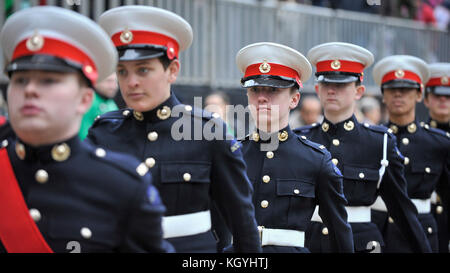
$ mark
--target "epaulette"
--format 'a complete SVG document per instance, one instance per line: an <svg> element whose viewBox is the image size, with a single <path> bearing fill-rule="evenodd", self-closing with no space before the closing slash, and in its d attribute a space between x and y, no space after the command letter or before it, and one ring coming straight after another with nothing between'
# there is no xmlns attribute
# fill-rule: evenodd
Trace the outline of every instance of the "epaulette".
<svg viewBox="0 0 450 273"><path fill-rule="evenodd" d="M105 163L113 168L120 169L130 175L134 177L140 177L144 176L149 172L149 168L144 164L146 163L141 163L133 157L123 153L119 153L96 146L92 145L93 144L88 144L89 150L90 155L95 159Z"/></svg>
<svg viewBox="0 0 450 273"><path fill-rule="evenodd" d="M450 133L437 128L434 128L430 126L427 124L420 124L424 129L435 134L442 136L448 139L450 139Z"/></svg>
<svg viewBox="0 0 450 273"><path fill-rule="evenodd" d="M362 123L363 127L368 129L374 132L380 133L383 134L387 133L390 138L394 137L393 131L385 126L381 125L371 125L368 123Z"/></svg>
<svg viewBox="0 0 450 273"><path fill-rule="evenodd" d="M321 125L319 124L321 123L312 123L314 124L299 127L295 129L293 129L293 132L297 134L304 134L309 133L310 130L315 128Z"/></svg>
<svg viewBox="0 0 450 273"><path fill-rule="evenodd" d="M306 145L313 148L314 149L322 153L322 154L326 154L327 149L326 148L324 145L308 140L306 136L302 135L299 135L297 136L300 141Z"/></svg>

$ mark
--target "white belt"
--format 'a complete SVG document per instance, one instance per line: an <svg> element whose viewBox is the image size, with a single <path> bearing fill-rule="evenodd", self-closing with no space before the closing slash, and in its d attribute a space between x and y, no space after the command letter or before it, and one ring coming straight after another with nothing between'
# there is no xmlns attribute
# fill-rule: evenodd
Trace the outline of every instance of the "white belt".
<svg viewBox="0 0 450 273"><path fill-rule="evenodd" d="M376 200L371 206L371 208L378 211L387 212L387 208L384 202L380 196L378 196Z"/></svg>
<svg viewBox="0 0 450 273"><path fill-rule="evenodd" d="M411 200L416 207L418 211L418 213L423 214L432 212L431 211L431 199L411 199ZM380 211L387 212L387 210L386 206L384 202L379 195L374 203L371 207L372 209Z"/></svg>
<svg viewBox="0 0 450 273"><path fill-rule="evenodd" d="M261 226L258 226L258 230L260 234L261 246L270 245L283 246L294 247L304 247L305 233L302 231L283 229L275 229L265 228Z"/></svg>
<svg viewBox="0 0 450 273"><path fill-rule="evenodd" d="M417 209L419 214L423 214L430 213L431 211L431 200L429 199L411 199L412 203L413 202Z"/></svg>
<svg viewBox="0 0 450 273"><path fill-rule="evenodd" d="M178 237L188 236L203 233L209 231L211 228L211 223L210 210L205 211L187 214L171 216L167 216L162 218L163 239Z"/></svg>
<svg viewBox="0 0 450 273"><path fill-rule="evenodd" d="M347 222L351 223L364 222L370 222L371 220L371 216L370 207L368 206L346 206L345 208L347 212ZM320 206L316 206L311 221L319 222L323 222L321 218L318 213L319 207Z"/></svg>
<svg viewBox="0 0 450 273"><path fill-rule="evenodd" d="M437 204L437 194L434 190L431 195L431 196L430 200L431 198L431 203L433 204Z"/></svg>

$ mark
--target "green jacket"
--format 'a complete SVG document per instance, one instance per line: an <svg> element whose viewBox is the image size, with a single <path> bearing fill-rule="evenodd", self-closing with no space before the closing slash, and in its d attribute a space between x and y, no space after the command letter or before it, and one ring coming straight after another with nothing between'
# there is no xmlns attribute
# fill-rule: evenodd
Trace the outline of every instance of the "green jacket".
<svg viewBox="0 0 450 273"><path fill-rule="evenodd" d="M89 129L94 122L96 117L110 111L118 110L117 106L113 99L109 99L102 96L96 93L95 93L91 108L87 111L83 117L80 128L79 135L80 139L83 140L87 137Z"/></svg>

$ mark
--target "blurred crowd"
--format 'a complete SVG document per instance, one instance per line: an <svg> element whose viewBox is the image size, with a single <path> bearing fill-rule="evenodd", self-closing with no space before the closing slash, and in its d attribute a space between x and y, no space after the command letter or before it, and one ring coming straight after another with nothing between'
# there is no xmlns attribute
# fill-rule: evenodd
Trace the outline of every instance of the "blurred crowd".
<svg viewBox="0 0 450 273"><path fill-rule="evenodd" d="M339 9L376 14L420 21L442 30L449 30L450 14L450 0L361 0L357 1L351 0L278 0L285 2L294 2L335 9ZM274 1L272 0L259 0L262 1Z"/></svg>

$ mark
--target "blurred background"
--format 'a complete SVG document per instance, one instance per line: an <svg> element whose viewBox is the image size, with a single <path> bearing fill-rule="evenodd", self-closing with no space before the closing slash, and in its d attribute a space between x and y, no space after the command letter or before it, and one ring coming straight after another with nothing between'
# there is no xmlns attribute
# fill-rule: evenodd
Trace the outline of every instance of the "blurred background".
<svg viewBox="0 0 450 273"><path fill-rule="evenodd" d="M194 38L191 48L181 54L181 73L173 90L183 103L193 104L195 96L201 96L204 104L206 97L212 93L222 92L227 94L228 103L247 105L246 91L240 87L241 72L236 67L235 56L239 49L251 43L264 41L282 43L295 49L306 55L307 51L317 44L336 41L354 43L371 51L375 57L375 62L388 55L405 54L417 56L429 63L440 62L450 62L450 37L449 32L450 10L450 0L261 0L14 0L5 0L0 3L0 25L15 11L37 5L54 5L77 11L95 20L106 10L121 5L150 5L173 11L187 20L193 26ZM372 66L365 71L364 83L367 88L366 95L369 99L362 101L355 110L361 120L368 120L364 115L370 110L378 108L379 122L383 122L387 119L381 100L381 94L379 88L375 86L372 77ZM307 97L314 96L314 76L304 84L302 100ZM427 111L421 102L417 108L417 119L421 121L428 119ZM4 94L8 81L6 75L0 75L0 88ZM0 99L0 116L6 116L5 101ZM125 107L118 91L115 100L120 108ZM300 113L301 102L292 117Z"/></svg>

